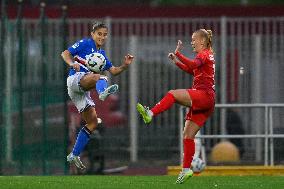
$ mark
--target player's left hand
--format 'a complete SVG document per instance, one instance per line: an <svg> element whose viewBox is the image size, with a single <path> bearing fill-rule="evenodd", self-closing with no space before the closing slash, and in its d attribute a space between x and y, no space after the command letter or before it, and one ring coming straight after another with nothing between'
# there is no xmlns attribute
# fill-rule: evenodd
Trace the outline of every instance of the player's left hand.
<svg viewBox="0 0 284 189"><path fill-rule="evenodd" d="M168 57L171 61L171 62L175 64L178 60L177 59L177 58L174 53L170 53L169 52Z"/></svg>
<svg viewBox="0 0 284 189"><path fill-rule="evenodd" d="M130 54L127 54L124 59L124 65L128 66L129 65L133 62L134 56Z"/></svg>

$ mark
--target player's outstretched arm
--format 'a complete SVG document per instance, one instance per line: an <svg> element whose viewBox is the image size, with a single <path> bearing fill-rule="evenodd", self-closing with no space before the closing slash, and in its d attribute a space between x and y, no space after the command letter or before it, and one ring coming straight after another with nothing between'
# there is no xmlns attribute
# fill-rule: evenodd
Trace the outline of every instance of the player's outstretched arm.
<svg viewBox="0 0 284 189"><path fill-rule="evenodd" d="M183 46L183 44L181 40L178 40L177 46L175 50L175 53L177 53L177 52L182 50Z"/></svg>
<svg viewBox="0 0 284 189"><path fill-rule="evenodd" d="M188 66L189 68L193 70L194 69L200 66L203 63L200 60L195 58L196 59L192 60L188 58L178 51L176 52L175 53L176 57L184 64Z"/></svg>
<svg viewBox="0 0 284 189"><path fill-rule="evenodd" d="M178 60L174 53L170 53L169 52L168 57L172 62L173 63L179 67L179 68L188 73L193 75L193 73L192 69L191 69L185 64L184 64Z"/></svg>
<svg viewBox="0 0 284 189"><path fill-rule="evenodd" d="M197 59L192 60L184 56L180 51L182 50L183 46L183 44L181 40L178 40L176 48L174 53L176 56L181 62L182 63L186 65L192 70L198 67L199 65L200 67L200 61L196 60Z"/></svg>
<svg viewBox="0 0 284 189"><path fill-rule="evenodd" d="M124 61L122 65L117 67L113 66L109 69L109 72L113 75L118 75L122 72L127 69L129 65L133 62L134 57L135 56L128 54L124 57Z"/></svg>
<svg viewBox="0 0 284 189"><path fill-rule="evenodd" d="M71 54L68 50L66 50L62 52L61 55L63 59L67 64L68 65L71 67L72 67L77 71L81 70L80 69L80 66L77 62L73 60L73 56Z"/></svg>

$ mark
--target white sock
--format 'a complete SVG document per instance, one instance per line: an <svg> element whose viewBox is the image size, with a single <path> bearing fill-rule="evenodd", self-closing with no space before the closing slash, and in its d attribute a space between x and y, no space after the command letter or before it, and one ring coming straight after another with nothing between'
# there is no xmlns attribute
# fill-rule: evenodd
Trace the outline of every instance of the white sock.
<svg viewBox="0 0 284 189"><path fill-rule="evenodd" d="M187 172L191 169L189 168L184 168L183 167L182 172Z"/></svg>
<svg viewBox="0 0 284 189"><path fill-rule="evenodd" d="M153 117L153 113L150 109L148 112L151 117Z"/></svg>

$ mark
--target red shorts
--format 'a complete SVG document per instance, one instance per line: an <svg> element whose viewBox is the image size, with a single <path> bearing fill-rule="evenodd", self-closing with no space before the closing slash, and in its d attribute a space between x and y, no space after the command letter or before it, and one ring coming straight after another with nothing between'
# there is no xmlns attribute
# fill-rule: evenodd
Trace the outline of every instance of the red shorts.
<svg viewBox="0 0 284 189"><path fill-rule="evenodd" d="M190 120L197 124L197 125L201 127L212 114L214 112L215 102L215 95L213 92L209 92L202 90L193 89L189 89L187 90L192 100L192 105L189 109L187 113L185 118L186 120Z"/></svg>

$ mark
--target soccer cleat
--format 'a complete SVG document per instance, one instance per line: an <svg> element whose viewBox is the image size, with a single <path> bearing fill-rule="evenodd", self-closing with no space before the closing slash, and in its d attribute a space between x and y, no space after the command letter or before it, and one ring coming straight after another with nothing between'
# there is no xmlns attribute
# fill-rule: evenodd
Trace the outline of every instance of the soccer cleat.
<svg viewBox="0 0 284 189"><path fill-rule="evenodd" d="M73 155L72 151L67 157L67 161L70 163L74 163L77 168L84 169L86 168L81 161L79 156L77 156Z"/></svg>
<svg viewBox="0 0 284 189"><path fill-rule="evenodd" d="M181 184L188 180L189 178L193 176L193 172L190 168L188 171L181 171L176 182L176 184Z"/></svg>
<svg viewBox="0 0 284 189"><path fill-rule="evenodd" d="M152 117L154 116L152 116L148 107L145 107L139 103L137 105L137 110L141 115L142 116L145 123L148 124L152 121Z"/></svg>
<svg viewBox="0 0 284 189"><path fill-rule="evenodd" d="M107 88L106 89L106 90L99 95L99 99L103 101L110 95L116 93L118 91L119 87L117 84L113 84L115 85L112 85Z"/></svg>

